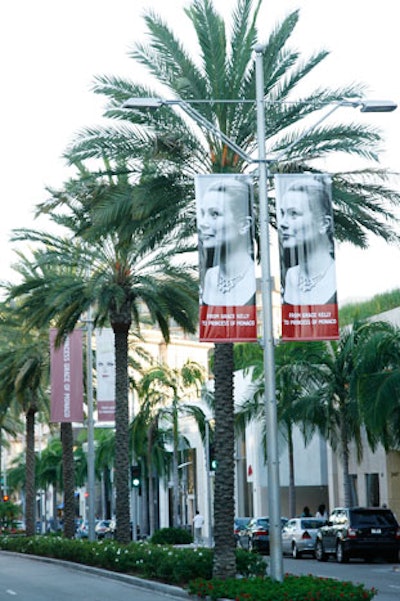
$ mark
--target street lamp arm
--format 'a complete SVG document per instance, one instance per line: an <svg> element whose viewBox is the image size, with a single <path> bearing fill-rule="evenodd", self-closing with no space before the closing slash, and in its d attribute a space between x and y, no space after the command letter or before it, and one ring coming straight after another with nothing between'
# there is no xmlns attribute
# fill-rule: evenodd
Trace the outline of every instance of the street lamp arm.
<svg viewBox="0 0 400 601"><path fill-rule="evenodd" d="M217 137L239 156L249 164L255 162L253 158L249 155L239 146L224 133L211 122L207 119L188 102L182 99L173 99L169 100L160 98L146 97L134 98L129 99L123 103L122 108L131 109L135 108L142 109L146 108L155 109L165 106L177 105L189 116L196 122Z"/></svg>
<svg viewBox="0 0 400 601"><path fill-rule="evenodd" d="M260 158L254 159L224 133L208 120L187 101L182 99L166 99L154 97L138 97L129 99L123 103L122 108L128 109L132 109L136 108L141 109L155 109L165 106L177 105L196 122L221 140L232 150L245 161L250 165L254 163L260 163ZM268 159L263 159L270 165L279 162L294 147L305 138L330 116L340 108L344 107L359 108L361 112L392 112L397 108L397 104L390 100L372 100L357 98L353 100L349 99L344 99L337 102L323 115L290 144L275 156ZM261 101L265 104L265 100Z"/></svg>

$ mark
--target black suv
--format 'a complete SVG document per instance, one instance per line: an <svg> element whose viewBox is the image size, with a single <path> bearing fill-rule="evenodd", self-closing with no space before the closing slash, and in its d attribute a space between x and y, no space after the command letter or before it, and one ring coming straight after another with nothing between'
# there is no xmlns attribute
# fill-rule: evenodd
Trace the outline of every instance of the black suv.
<svg viewBox="0 0 400 601"><path fill-rule="evenodd" d="M400 527L392 511L386 508L375 508L353 507L351 508L335 508L331 513L326 525L320 528L317 532L315 554L318 561L326 561L330 555L336 556L336 560L341 563L345 563L351 558L364 558L381 557L390 562L397 562L399 558L400 540Z"/></svg>

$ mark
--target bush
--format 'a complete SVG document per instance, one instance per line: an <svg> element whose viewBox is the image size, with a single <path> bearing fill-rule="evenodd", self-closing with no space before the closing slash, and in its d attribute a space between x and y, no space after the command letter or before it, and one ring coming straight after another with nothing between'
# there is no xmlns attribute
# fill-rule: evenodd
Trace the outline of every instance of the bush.
<svg viewBox="0 0 400 601"><path fill-rule="evenodd" d="M178 544L189 544L193 542L192 534L188 531L181 528L167 527L169 528L163 528L156 531L151 538L150 542L154 544L169 544L173 545Z"/></svg>
<svg viewBox="0 0 400 601"><path fill-rule="evenodd" d="M266 563L261 556L241 549L236 549L236 559L237 573L241 578L223 580L212 579L213 549L207 548L177 548L170 545L157 545L145 542L133 542L127 545L122 545L116 541L100 540L102 541L72 540L57 536L37 536L33 537L19 536L0 536L0 549L22 553L61 559L176 585L188 588L189 592L199 598L208 597L213 600L224 598L233 599L237 601L338 601L370 601L376 593L375 589L367 590L363 586L337 580L307 576L296 576L286 575L283 583L276 582L265 576Z"/></svg>
<svg viewBox="0 0 400 601"><path fill-rule="evenodd" d="M267 577L259 577L248 579L227 579L223 581L215 579L206 580L198 579L189 583L189 593L203 599L208 598L214 601L222 598L233 599L237 601L308 601L312 600L325 601L370 601L376 593L375 589L368 590L359 584L355 585L350 582L342 582L335 579L315 577L310 575L304 576L285 575L283 582L274 581Z"/></svg>

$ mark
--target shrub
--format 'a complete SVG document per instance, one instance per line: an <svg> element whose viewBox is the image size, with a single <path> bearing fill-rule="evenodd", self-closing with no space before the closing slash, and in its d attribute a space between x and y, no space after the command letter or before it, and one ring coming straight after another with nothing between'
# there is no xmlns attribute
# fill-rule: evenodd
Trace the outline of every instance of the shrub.
<svg viewBox="0 0 400 601"><path fill-rule="evenodd" d="M177 548L170 545L156 545L145 542L133 542L125 546L113 540L90 541L86 540L71 540L58 536L51 537L43 536L28 537L24 536L0 536L0 549L66 560L181 586L188 587L189 592L199 598L209 597L213 600L224 598L233 599L237 601L338 601L370 601L376 593L375 589L367 590L363 586L337 580L307 576L285 576L284 582L278 583L265 576L266 563L261 556L241 549L236 550L237 573L242 578L222 580L212 579L213 548Z"/></svg>
<svg viewBox="0 0 400 601"><path fill-rule="evenodd" d="M166 528L162 528L156 531L151 538L150 542L154 544L169 544L173 545L178 544L189 544L193 542L192 534L188 531L181 528L170 527Z"/></svg>
<svg viewBox="0 0 400 601"><path fill-rule="evenodd" d="M233 599L237 601L309 601L313 600L324 601L370 601L376 593L375 589L366 590L360 583L356 585L349 582L342 582L335 579L306 576L285 575L283 582L274 581L267 577L259 577L248 579L227 579L223 581L215 579L198 579L189 583L189 593L203 599L208 598L214 601L222 598Z"/></svg>

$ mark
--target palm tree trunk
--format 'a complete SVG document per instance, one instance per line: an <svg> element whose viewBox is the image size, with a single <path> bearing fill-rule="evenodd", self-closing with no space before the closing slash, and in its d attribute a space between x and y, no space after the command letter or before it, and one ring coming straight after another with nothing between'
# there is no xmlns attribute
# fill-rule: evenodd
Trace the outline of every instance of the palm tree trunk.
<svg viewBox="0 0 400 601"><path fill-rule="evenodd" d="M153 475L152 460L152 452L154 429L157 425L156 419L152 421L148 429L147 436L147 464L148 486L148 493L149 515L149 533L150 537L154 534L155 528L155 507Z"/></svg>
<svg viewBox="0 0 400 601"><path fill-rule="evenodd" d="M25 509L26 531L26 536L34 536L35 532L35 504L36 500L35 477L35 444L34 435L35 417L36 409L31 406L26 413L26 491Z"/></svg>
<svg viewBox="0 0 400 601"><path fill-rule="evenodd" d="M173 526L178 528L179 524L178 512L179 492L179 487L178 464L178 414L176 406L176 401L174 398L173 405L173 489L172 493L173 499Z"/></svg>
<svg viewBox="0 0 400 601"><path fill-rule="evenodd" d="M117 524L116 537L119 542L125 544L129 543L131 539L130 530L130 514L129 491L130 470L129 439L129 416L128 393L128 338L130 323L113 323L112 324L115 336L116 393L115 416L116 431L115 436L115 472L116 494L116 520Z"/></svg>
<svg viewBox="0 0 400 601"><path fill-rule="evenodd" d="M61 426L62 458L63 472L64 496L64 537L71 539L75 537L75 517L74 494L74 468L73 445L73 439L72 424L69 422L63 422Z"/></svg>
<svg viewBox="0 0 400 601"><path fill-rule="evenodd" d="M233 343L217 343L215 347L214 373L215 377L215 453L217 464L215 479L214 510L215 527L214 531L215 543L213 567L213 577L225 579L236 575L235 545L233 528L234 518L234 416L233 381L234 366L233 357Z"/></svg>
<svg viewBox="0 0 400 601"><path fill-rule="evenodd" d="M350 507L352 503L352 498L350 482L349 471L349 449L348 438L347 425L345 415L342 415L341 418L340 428L341 444L343 471L344 502L344 507Z"/></svg>
<svg viewBox="0 0 400 601"><path fill-rule="evenodd" d="M296 491L295 486L294 463L294 455L293 442L292 429L290 424L288 422L287 426L288 438L288 448L289 470L289 516L293 516L296 515Z"/></svg>

